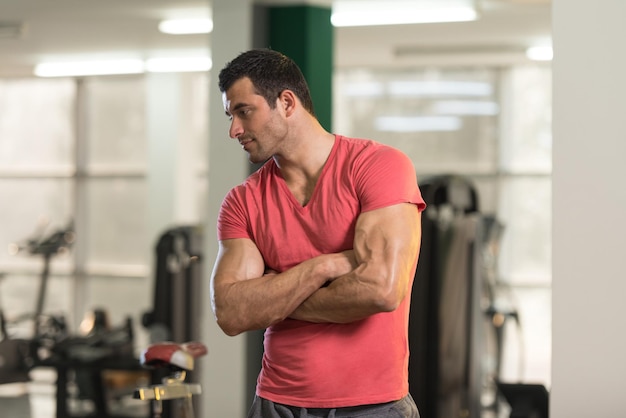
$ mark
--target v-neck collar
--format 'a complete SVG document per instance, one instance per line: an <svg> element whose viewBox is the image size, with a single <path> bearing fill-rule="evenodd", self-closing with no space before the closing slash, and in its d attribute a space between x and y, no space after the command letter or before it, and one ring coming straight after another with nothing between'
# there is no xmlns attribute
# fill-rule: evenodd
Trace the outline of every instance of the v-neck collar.
<svg viewBox="0 0 626 418"><path fill-rule="evenodd" d="M277 182L281 188L283 193L285 194L292 205L300 211L308 211L308 209L314 201L319 192L318 190L324 178L329 166L334 158L339 141L339 136L335 134L334 142L330 152L322 168L320 175L317 180L308 202L304 206L298 201L293 193L289 188L278 165L274 162L273 170L278 180Z"/></svg>

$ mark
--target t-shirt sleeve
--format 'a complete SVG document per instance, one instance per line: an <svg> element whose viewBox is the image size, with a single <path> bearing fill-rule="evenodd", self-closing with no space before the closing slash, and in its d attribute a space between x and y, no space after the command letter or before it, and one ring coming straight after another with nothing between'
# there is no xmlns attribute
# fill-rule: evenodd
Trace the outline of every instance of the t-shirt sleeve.
<svg viewBox="0 0 626 418"><path fill-rule="evenodd" d="M220 208L217 221L217 232L218 240L241 238L251 238L249 231L248 222L242 199L243 199L242 192L237 188L233 188L224 199Z"/></svg>
<svg viewBox="0 0 626 418"><path fill-rule="evenodd" d="M415 170L411 160L402 152L392 147L382 146L373 152L362 155L355 166L355 185L361 204L361 208L363 212L401 203L412 203L416 205L419 211L423 211L426 206L419 189Z"/></svg>

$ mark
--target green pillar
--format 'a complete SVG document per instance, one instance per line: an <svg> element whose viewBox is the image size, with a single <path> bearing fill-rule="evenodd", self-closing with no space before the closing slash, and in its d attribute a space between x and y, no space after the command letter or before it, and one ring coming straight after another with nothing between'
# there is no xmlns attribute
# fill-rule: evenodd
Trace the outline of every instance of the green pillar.
<svg viewBox="0 0 626 418"><path fill-rule="evenodd" d="M333 28L330 21L331 9L317 6L300 5L292 6L273 6L268 8L267 23L266 46L274 50L282 52L293 59L300 67L309 85L316 114L320 122L325 129L332 131L332 82L333 60Z"/></svg>

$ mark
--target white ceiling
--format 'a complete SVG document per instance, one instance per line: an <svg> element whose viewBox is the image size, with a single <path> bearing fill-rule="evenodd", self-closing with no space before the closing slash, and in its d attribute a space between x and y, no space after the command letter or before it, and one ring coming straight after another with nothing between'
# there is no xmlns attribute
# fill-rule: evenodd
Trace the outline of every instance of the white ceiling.
<svg viewBox="0 0 626 418"><path fill-rule="evenodd" d="M208 53L211 35L182 35L176 36L161 34L156 27L162 18L210 16L210 0L0 0L0 76L19 76L32 75L34 64L43 60L76 60L86 58L149 58L157 56L178 56ZM524 47L550 42L550 0L477 0L481 9L481 18L474 22L460 23L343 28L335 29L336 66L369 65L405 65L409 63L457 63L467 61L495 62L522 59ZM12 31L11 24L17 24L20 29L17 34Z"/></svg>

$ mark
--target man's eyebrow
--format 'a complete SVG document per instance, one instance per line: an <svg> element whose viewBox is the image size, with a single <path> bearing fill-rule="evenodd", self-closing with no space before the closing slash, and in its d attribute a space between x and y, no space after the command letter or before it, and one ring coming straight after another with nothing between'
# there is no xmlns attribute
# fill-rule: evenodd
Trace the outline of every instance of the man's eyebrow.
<svg viewBox="0 0 626 418"><path fill-rule="evenodd" d="M226 110L225 112L227 116L231 116L230 115L243 107L249 106L249 104L245 103L239 103L235 105L231 111Z"/></svg>

